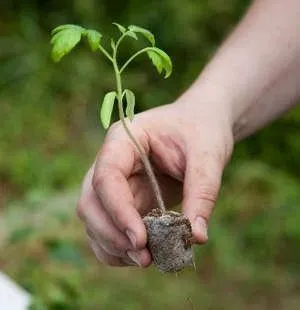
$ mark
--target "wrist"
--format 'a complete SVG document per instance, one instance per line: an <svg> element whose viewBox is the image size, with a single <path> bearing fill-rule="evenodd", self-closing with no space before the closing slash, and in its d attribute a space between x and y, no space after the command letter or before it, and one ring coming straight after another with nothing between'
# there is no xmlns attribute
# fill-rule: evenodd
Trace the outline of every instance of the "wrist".
<svg viewBox="0 0 300 310"><path fill-rule="evenodd" d="M206 119L212 122L217 122L221 125L226 126L233 134L233 129L236 122L235 117L233 101L230 95L227 91L222 91L222 88L217 85L210 83L206 81L200 76L193 84L190 88L179 97L174 104L180 107L180 110L188 114L191 118L191 120L195 119L200 121Z"/></svg>

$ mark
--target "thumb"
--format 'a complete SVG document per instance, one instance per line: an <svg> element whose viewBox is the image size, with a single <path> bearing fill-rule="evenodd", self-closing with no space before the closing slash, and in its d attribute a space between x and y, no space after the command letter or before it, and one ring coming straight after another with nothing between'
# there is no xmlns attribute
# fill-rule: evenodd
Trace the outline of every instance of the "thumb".
<svg viewBox="0 0 300 310"><path fill-rule="evenodd" d="M221 156L217 156L207 151L193 151L187 160L184 182L183 205L183 210L186 216L190 219L192 226L194 242L202 244L207 242L208 238L207 230L208 228L208 223L218 196L224 165Z"/></svg>

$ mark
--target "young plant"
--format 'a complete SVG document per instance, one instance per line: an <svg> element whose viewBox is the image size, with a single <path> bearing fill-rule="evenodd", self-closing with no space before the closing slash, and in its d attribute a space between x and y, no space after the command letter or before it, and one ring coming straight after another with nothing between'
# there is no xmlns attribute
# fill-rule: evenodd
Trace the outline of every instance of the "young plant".
<svg viewBox="0 0 300 310"><path fill-rule="evenodd" d="M53 45L52 52L52 57L55 62L58 62L74 48L83 38L87 39L88 44L93 52L101 52L112 65L115 74L116 86L116 90L108 92L104 97L100 112L100 119L105 129L109 128L114 104L117 101L119 117L125 131L140 155L142 161L154 193L158 207L144 218L148 235L148 244L155 263L162 271L177 271L183 268L184 265L191 263L191 252L190 247L191 227L188 219L175 212L168 212L166 210L159 186L152 167L146 153L132 133L128 123L134 119L135 96L132 90L122 88L122 74L127 70L129 65L138 57L144 53L148 56L160 74L164 72L164 77L167 78L172 74L172 63L170 57L162 50L155 46L155 37L149 30L135 25L132 25L127 28L117 23L112 24L117 27L120 34L116 42L112 37L110 43L111 53L101 44L102 34L95 30L83 28L82 26L67 24L56 27L52 32L51 44ZM131 39L138 40L138 36L143 36L150 45L143 48L134 53L123 65L119 64L118 57L121 44L127 39ZM180 266L174 266L174 257L168 253L175 247L179 248L174 241L178 237L182 245L181 253L178 261ZM164 241L167 245L166 253L161 253L157 256L152 250L156 248L155 241L158 245ZM168 229L162 232L160 226L170 227L170 222L176 228L178 236L174 239L174 231L171 235ZM123 99L126 99L126 110L124 113L123 104ZM170 242L165 241L170 234L171 238ZM171 259L166 266L167 256ZM177 230L181 225L182 229Z"/></svg>

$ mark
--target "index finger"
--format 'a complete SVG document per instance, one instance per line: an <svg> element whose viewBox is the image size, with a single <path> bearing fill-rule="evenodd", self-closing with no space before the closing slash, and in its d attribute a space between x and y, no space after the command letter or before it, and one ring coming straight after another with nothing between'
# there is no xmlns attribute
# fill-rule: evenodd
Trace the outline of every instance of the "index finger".
<svg viewBox="0 0 300 310"><path fill-rule="evenodd" d="M147 237L145 227L140 215L134 205L134 198L127 180L134 170L136 165L139 160L133 145L126 139L111 139L108 137L103 146L96 162L93 179L93 187L107 212L119 230L126 234L133 246L137 249L143 249L146 245Z"/></svg>

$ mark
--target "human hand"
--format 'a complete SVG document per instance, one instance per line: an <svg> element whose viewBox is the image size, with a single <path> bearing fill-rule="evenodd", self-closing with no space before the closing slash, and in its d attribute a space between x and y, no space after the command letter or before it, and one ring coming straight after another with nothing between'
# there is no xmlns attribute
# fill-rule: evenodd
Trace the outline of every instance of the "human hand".
<svg viewBox="0 0 300 310"><path fill-rule="evenodd" d="M175 103L147 111L136 116L130 126L133 133L152 161L167 207L171 207L181 202L183 206L183 212L191 221L195 243L203 244L208 240L207 233L208 224L219 190L223 170L231 154L233 142L231 126L226 110L223 106L217 107L212 104L199 105L189 104L191 98L187 95ZM79 217L84 221L90 245L98 259L108 265L115 266L137 265L143 267L151 265L151 256L146 247L147 237L145 227L141 217L157 205L139 156L119 122L110 127L103 145L94 164L86 175L77 209Z"/></svg>

